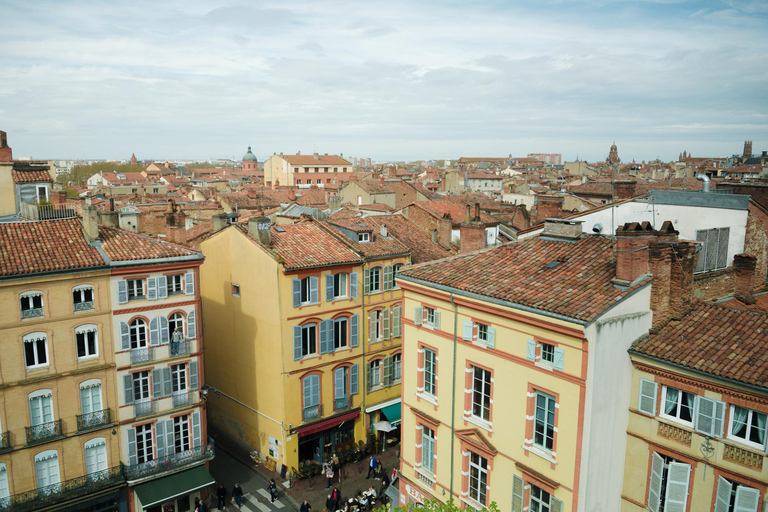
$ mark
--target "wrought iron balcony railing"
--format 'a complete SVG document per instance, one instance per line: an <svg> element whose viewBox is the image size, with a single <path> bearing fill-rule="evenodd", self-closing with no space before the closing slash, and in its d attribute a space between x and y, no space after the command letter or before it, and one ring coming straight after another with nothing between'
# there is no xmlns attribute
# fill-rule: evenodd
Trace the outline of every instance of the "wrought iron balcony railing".
<svg viewBox="0 0 768 512"><path fill-rule="evenodd" d="M135 418L139 418L145 416L152 415L155 411L155 402L150 399L139 401L134 402L134 410Z"/></svg>
<svg viewBox="0 0 768 512"><path fill-rule="evenodd" d="M94 302L92 301L84 301L82 302L74 303L74 311L82 311L93 310L94 308Z"/></svg>
<svg viewBox="0 0 768 512"><path fill-rule="evenodd" d="M342 411L351 407L352 402L350 396L344 396L346 397L338 398L334 399L334 412Z"/></svg>
<svg viewBox="0 0 768 512"><path fill-rule="evenodd" d="M170 357L173 357L191 354L191 341L184 341L176 343L171 342L169 345L169 351Z"/></svg>
<svg viewBox="0 0 768 512"><path fill-rule="evenodd" d="M196 394L193 390L192 392L175 393L172 397L173 408L179 408L189 406L195 402Z"/></svg>
<svg viewBox="0 0 768 512"><path fill-rule="evenodd" d="M7 432L0 432L0 453L7 451L9 451L12 447L10 436L10 432L6 431Z"/></svg>
<svg viewBox="0 0 768 512"><path fill-rule="evenodd" d="M53 504L80 497L89 495L102 489L123 484L125 480L121 466L117 466L89 475L79 477L56 484L17 494L0 500L0 510L10 509L14 512L26 512L39 509Z"/></svg>
<svg viewBox="0 0 768 512"><path fill-rule="evenodd" d="M215 454L215 447L213 439L209 437L208 444L188 450L168 455L162 459L150 461L133 465L125 466L125 473L126 479L130 481L136 480L179 468L195 463L201 462L212 459Z"/></svg>
<svg viewBox="0 0 768 512"><path fill-rule="evenodd" d="M153 361L154 359L154 349L151 347L142 347L140 348L135 348L131 350L131 363L136 364Z"/></svg>
<svg viewBox="0 0 768 512"><path fill-rule="evenodd" d="M101 427L111 423L111 413L110 409L103 409L105 410L96 411L80 415L77 415L77 423L78 431L82 431Z"/></svg>
<svg viewBox="0 0 768 512"><path fill-rule="evenodd" d="M322 416L322 404L313 406L305 407L302 415L303 421L308 421Z"/></svg>
<svg viewBox="0 0 768 512"><path fill-rule="evenodd" d="M60 419L50 422L44 423L26 428L27 445L37 444L43 442L44 442L62 435L62 422Z"/></svg>
<svg viewBox="0 0 768 512"><path fill-rule="evenodd" d="M33 308L21 310L21 315L22 319L26 319L31 318L40 317L44 316L44 311L42 307L40 308Z"/></svg>

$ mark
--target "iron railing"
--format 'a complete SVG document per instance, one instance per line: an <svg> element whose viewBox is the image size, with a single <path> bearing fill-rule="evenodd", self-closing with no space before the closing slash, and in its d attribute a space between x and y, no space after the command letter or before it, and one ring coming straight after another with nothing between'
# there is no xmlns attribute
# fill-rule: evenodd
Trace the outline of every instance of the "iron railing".
<svg viewBox="0 0 768 512"><path fill-rule="evenodd" d="M93 310L94 308L94 301L84 301L82 302L74 303L74 311L82 311Z"/></svg>
<svg viewBox="0 0 768 512"><path fill-rule="evenodd" d="M308 421L322 416L322 404L313 406L305 407L302 415L303 421Z"/></svg>
<svg viewBox="0 0 768 512"><path fill-rule="evenodd" d="M135 348L131 350L131 363L136 364L153 361L154 359L154 349L151 347L142 347L140 348Z"/></svg>
<svg viewBox="0 0 768 512"><path fill-rule="evenodd" d="M3 453L7 451L11 450L12 446L10 436L10 432L6 431L7 432L0 432L0 453Z"/></svg>
<svg viewBox="0 0 768 512"><path fill-rule="evenodd" d="M125 480L121 466L117 466L92 474L70 479L60 483L13 495L7 498L0 499L0 510L10 509L14 512L25 512L39 509L57 503L92 494L102 489L118 485L124 484Z"/></svg>
<svg viewBox="0 0 768 512"><path fill-rule="evenodd" d="M352 402L350 396L343 397L334 399L334 412L342 411L351 407Z"/></svg>
<svg viewBox="0 0 768 512"><path fill-rule="evenodd" d="M35 318L44 316L44 311L42 307L38 308L33 308L21 310L21 315L22 319Z"/></svg>
<svg viewBox="0 0 768 512"><path fill-rule="evenodd" d="M177 408L189 406L195 402L195 391L190 392L174 393L172 397L173 408Z"/></svg>
<svg viewBox="0 0 768 512"><path fill-rule="evenodd" d="M111 413L110 409L103 409L105 410L96 411L76 416L77 418L77 425L78 431L82 431L101 427L111 423Z"/></svg>
<svg viewBox="0 0 768 512"><path fill-rule="evenodd" d="M39 205L22 202L20 204L19 216L25 219L34 221L77 218L78 211L73 204L43 204Z"/></svg>
<svg viewBox="0 0 768 512"><path fill-rule="evenodd" d="M60 419L25 428L26 432L27 445L37 444L62 435L62 421Z"/></svg>
<svg viewBox="0 0 768 512"><path fill-rule="evenodd" d="M134 402L134 410L135 418L139 418L145 416L152 415L155 411L155 402L150 399Z"/></svg>
<svg viewBox="0 0 768 512"><path fill-rule="evenodd" d="M208 438L208 444L177 453L169 454L163 458L138 464L125 466L125 475L127 480L132 481L155 475L192 464L209 460L213 458L215 454L215 446L212 438Z"/></svg>
<svg viewBox="0 0 768 512"><path fill-rule="evenodd" d="M170 357L173 357L191 354L191 342L187 341L175 343L171 342L169 345L169 351Z"/></svg>

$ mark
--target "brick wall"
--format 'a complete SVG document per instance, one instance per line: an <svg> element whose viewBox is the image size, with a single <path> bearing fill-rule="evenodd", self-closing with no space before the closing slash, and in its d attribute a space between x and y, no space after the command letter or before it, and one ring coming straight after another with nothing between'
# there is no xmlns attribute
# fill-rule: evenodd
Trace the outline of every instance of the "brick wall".
<svg viewBox="0 0 768 512"><path fill-rule="evenodd" d="M754 288L755 293L767 289L766 282L766 278L768 275L768 234L766 234L768 217L761 211L754 212L759 215L754 215L750 206L750 214L747 220L747 227L745 241L744 253L756 257Z"/></svg>
<svg viewBox="0 0 768 512"><path fill-rule="evenodd" d="M437 219L422 209L413 206L408 208L406 217L410 220L431 237L433 231L437 231L437 243L449 250L451 242L452 221L450 218L442 219Z"/></svg>
<svg viewBox="0 0 768 512"><path fill-rule="evenodd" d="M485 227L481 224L462 224L460 227L460 253L464 253L486 248Z"/></svg>
<svg viewBox="0 0 768 512"><path fill-rule="evenodd" d="M702 273L694 275L694 297L705 300L711 300L727 296L733 294L734 288L733 270L730 266L729 268L717 271Z"/></svg>

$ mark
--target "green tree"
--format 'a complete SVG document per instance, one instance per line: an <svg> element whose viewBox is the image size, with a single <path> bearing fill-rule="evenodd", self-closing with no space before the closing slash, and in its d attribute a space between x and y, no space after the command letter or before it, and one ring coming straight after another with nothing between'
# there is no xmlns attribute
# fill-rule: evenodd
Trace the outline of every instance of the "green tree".
<svg viewBox="0 0 768 512"><path fill-rule="evenodd" d="M84 165L78 165L73 167L71 172L57 177L57 181L64 183L72 182L79 186L84 186L86 180L95 174L101 172L106 173L110 173L115 171L120 173L129 172L140 172L145 169L141 166L132 166L129 164L122 164L114 162L95 162Z"/></svg>
<svg viewBox="0 0 768 512"><path fill-rule="evenodd" d="M424 504L408 507L396 507L393 509L397 512L461 512L461 510L455 503L453 499L452 499L445 503L435 500L426 500ZM480 512L500 512L495 502L492 502L489 507L483 507ZM374 510L374 512L387 512L390 510L386 507L381 507Z"/></svg>

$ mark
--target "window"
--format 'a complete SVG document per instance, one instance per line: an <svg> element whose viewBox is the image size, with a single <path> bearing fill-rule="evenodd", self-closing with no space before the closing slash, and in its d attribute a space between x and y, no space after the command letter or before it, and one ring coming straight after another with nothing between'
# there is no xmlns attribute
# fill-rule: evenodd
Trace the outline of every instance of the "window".
<svg viewBox="0 0 768 512"><path fill-rule="evenodd" d="M83 415L87 415L98 412L103 410L101 392L101 381L97 379L93 379L85 382L80 385L80 390L81 410Z"/></svg>
<svg viewBox="0 0 768 512"><path fill-rule="evenodd" d="M97 327L94 325L85 325L75 329L76 342L77 348L77 355L78 359L95 357L98 355L97 346Z"/></svg>
<svg viewBox="0 0 768 512"><path fill-rule="evenodd" d="M390 335L389 322L389 310L383 310L371 311L369 319L369 342L372 343L385 339L389 339Z"/></svg>
<svg viewBox="0 0 768 512"><path fill-rule="evenodd" d="M176 365L171 365L171 375L172 393L181 393L186 392L187 388L187 368L186 364L180 364Z"/></svg>
<svg viewBox="0 0 768 512"><path fill-rule="evenodd" d="M402 306L398 305L392 308L392 319L391 334L393 338L397 338L401 337L402 333Z"/></svg>
<svg viewBox="0 0 768 512"><path fill-rule="evenodd" d="M760 493L758 489L752 488L732 480L719 476L716 497L715 512L759 512Z"/></svg>
<svg viewBox="0 0 768 512"><path fill-rule="evenodd" d="M736 406L732 406L731 411L730 437L759 448L764 448L766 437L766 422L767 418L766 414L749 409Z"/></svg>
<svg viewBox="0 0 768 512"><path fill-rule="evenodd" d="M312 276L301 279L293 279L293 307L299 307L303 305L318 303L319 299L318 292L318 286L319 278L315 276Z"/></svg>
<svg viewBox="0 0 768 512"><path fill-rule="evenodd" d="M131 349L143 348L147 346L147 326L145 320L141 318L137 318L131 321L129 328L130 336L130 345Z"/></svg>
<svg viewBox="0 0 768 512"><path fill-rule="evenodd" d="M399 271L403 266L403 264L395 264L393 268L393 279L392 284L393 282L393 288L398 289L400 288L397 284L396 277L397 279L397 274Z"/></svg>
<svg viewBox="0 0 768 512"><path fill-rule="evenodd" d="M555 416L555 397L538 391L535 394L534 436L534 445L549 451L554 450Z"/></svg>
<svg viewBox="0 0 768 512"><path fill-rule="evenodd" d="M336 274L326 274L326 301L332 301L338 298L357 298L357 285L358 273L353 273L349 274L345 273L340 273Z"/></svg>
<svg viewBox="0 0 768 512"><path fill-rule="evenodd" d="M173 418L173 429L175 454L190 450L190 438L189 415L186 415Z"/></svg>
<svg viewBox="0 0 768 512"><path fill-rule="evenodd" d="M81 286L73 289L73 299L74 311L94 310L94 300L93 287L89 286Z"/></svg>
<svg viewBox="0 0 768 512"><path fill-rule="evenodd" d="M486 422L490 422L491 385L491 372L487 370L473 366L471 367L473 375L472 410L473 416Z"/></svg>
<svg viewBox="0 0 768 512"><path fill-rule="evenodd" d="M8 482L8 476L6 467L6 463L0 463L0 507L7 508L10 506L10 496Z"/></svg>
<svg viewBox="0 0 768 512"><path fill-rule="evenodd" d="M554 364L555 356L554 352L555 348L554 346L546 343L541 343L541 360L550 364Z"/></svg>
<svg viewBox="0 0 768 512"><path fill-rule="evenodd" d="M297 179L296 182L297 185L301 185L302 183L301 184L302 180L301 179Z"/></svg>
<svg viewBox="0 0 768 512"><path fill-rule="evenodd" d="M317 324L313 323L300 327L301 345L301 357L305 357L311 355L317 354L317 344L316 340Z"/></svg>
<svg viewBox="0 0 768 512"><path fill-rule="evenodd" d="M108 467L107 462L106 439L102 437L91 440L85 443L84 447L86 464L87 481L97 481L107 477L107 471Z"/></svg>
<svg viewBox="0 0 768 512"><path fill-rule="evenodd" d="M693 394L670 387L664 385L664 396L662 400L663 406L661 416L692 425L693 418L694 398Z"/></svg>
<svg viewBox="0 0 768 512"><path fill-rule="evenodd" d="M334 349L338 349L343 348L348 346L347 336L348 322L347 318L340 318L333 321L334 333Z"/></svg>
<svg viewBox="0 0 768 512"><path fill-rule="evenodd" d="M369 376L368 380L369 386L369 390L377 387L382 384L381 373L381 360L373 360L368 365L368 370Z"/></svg>
<svg viewBox="0 0 768 512"><path fill-rule="evenodd" d="M47 201L48 199L48 189L46 186L42 185L38 185L36 188L36 194L37 200L38 202Z"/></svg>
<svg viewBox="0 0 768 512"><path fill-rule="evenodd" d="M52 393L50 389L35 391L29 395L29 401L31 425L32 427L54 422L52 406Z"/></svg>
<svg viewBox="0 0 768 512"><path fill-rule="evenodd" d="M47 338L46 334L41 332L42 333L34 333L24 336L23 341L25 356L25 360L27 369L34 369L48 366L47 343Z"/></svg>
<svg viewBox="0 0 768 512"><path fill-rule="evenodd" d="M369 293L377 292L381 291L381 267L374 267L369 270L369 282L370 284L369 289Z"/></svg>
<svg viewBox="0 0 768 512"><path fill-rule="evenodd" d="M423 309L423 322L428 326L436 329L440 329L440 312L430 307L425 306Z"/></svg>
<svg viewBox="0 0 768 512"><path fill-rule="evenodd" d="M361 243L365 243L370 242L370 233L366 232L360 232L362 233L358 233L358 242Z"/></svg>
<svg viewBox="0 0 768 512"><path fill-rule="evenodd" d="M154 460L152 428L152 424L146 424L135 427L136 445L136 459L139 464ZM129 452L131 443L130 439L131 435L129 430Z"/></svg>
<svg viewBox="0 0 768 512"><path fill-rule="evenodd" d="M689 464L681 463L670 457L654 452L652 456L651 472L648 499L648 508L653 512L658 512L686 511L689 481L691 466Z"/></svg>
<svg viewBox="0 0 768 512"><path fill-rule="evenodd" d="M143 371L132 374L133 384L133 394L135 402L150 400L149 381L149 371Z"/></svg>
<svg viewBox="0 0 768 512"><path fill-rule="evenodd" d="M43 306L43 294L40 292L27 292L20 295L20 306L22 319L40 317L44 315Z"/></svg>
<svg viewBox="0 0 768 512"><path fill-rule="evenodd" d="M184 274L175 274L166 276L166 280L167 294L170 295L184 294Z"/></svg>
<svg viewBox="0 0 768 512"><path fill-rule="evenodd" d="M703 242L695 270L695 272L701 272L727 268L728 262L729 228L715 228L706 230L696 230L696 240Z"/></svg>
<svg viewBox="0 0 768 512"><path fill-rule="evenodd" d="M434 431L426 426L422 426L421 453L421 463L422 469L434 475L434 460L435 452L434 454L435 435Z"/></svg>
<svg viewBox="0 0 768 512"><path fill-rule="evenodd" d="M43 495L59 493L60 489L60 478L58 458L58 453L54 450L48 450L35 456L35 469L38 492Z"/></svg>
<svg viewBox="0 0 768 512"><path fill-rule="evenodd" d="M320 404L320 379L318 375L309 375L303 379L303 420L306 421L313 419L321 415Z"/></svg>
<svg viewBox="0 0 768 512"><path fill-rule="evenodd" d="M533 361L539 366L560 371L564 370L564 363L565 349L550 343L538 342L533 339L528 339L527 344L527 352L526 356L528 360Z"/></svg>
<svg viewBox="0 0 768 512"><path fill-rule="evenodd" d="M144 284L143 279L134 279L132 280L126 280L127 288L128 300L137 300L145 298L144 291Z"/></svg>
<svg viewBox="0 0 768 512"><path fill-rule="evenodd" d="M560 512L562 509L562 502L544 490L532 484L530 486L530 503L529 508L530 512Z"/></svg>
<svg viewBox="0 0 768 512"><path fill-rule="evenodd" d="M436 372L437 356L435 351L425 348L424 351L424 393L432 396L436 396Z"/></svg>
<svg viewBox="0 0 768 512"><path fill-rule="evenodd" d="M470 451L469 470L469 498L484 506L486 503L486 497L488 470L488 464L485 458Z"/></svg>
<svg viewBox="0 0 768 512"><path fill-rule="evenodd" d="M236 284L232 284L232 295L238 297L240 297L240 286Z"/></svg>
<svg viewBox="0 0 768 512"><path fill-rule="evenodd" d="M342 297L346 297L348 293L347 288L347 273L339 273L334 275L333 276L333 297L336 298Z"/></svg>
<svg viewBox="0 0 768 512"><path fill-rule="evenodd" d="M401 354L396 354L391 356L392 374L392 382L396 382L401 380L401 365L402 367L401 358Z"/></svg>
<svg viewBox="0 0 768 512"><path fill-rule="evenodd" d="M184 330L184 314L177 312L171 315L168 320L170 333L174 333L178 328L183 337L185 331Z"/></svg>

